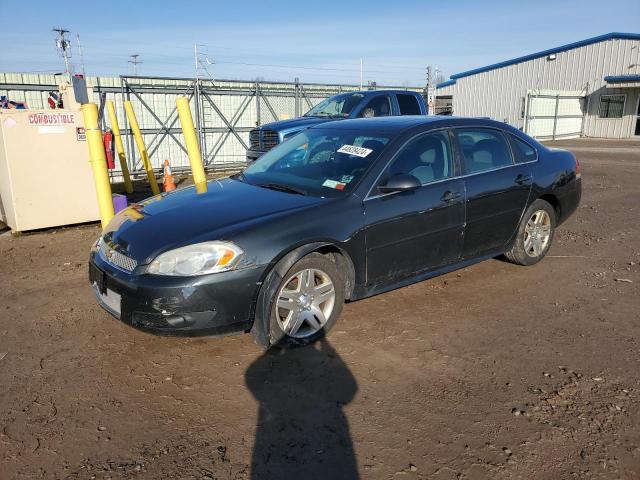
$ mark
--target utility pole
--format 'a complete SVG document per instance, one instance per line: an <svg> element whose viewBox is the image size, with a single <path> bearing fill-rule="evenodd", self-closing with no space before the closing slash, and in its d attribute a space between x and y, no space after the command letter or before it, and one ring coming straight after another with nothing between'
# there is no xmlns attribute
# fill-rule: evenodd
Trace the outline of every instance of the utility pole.
<svg viewBox="0 0 640 480"><path fill-rule="evenodd" d="M133 64L133 72L134 76L138 76L138 71L137 67L138 65L144 63L138 59L141 56L138 54L129 55L132 60L130 60L127 62Z"/></svg>
<svg viewBox="0 0 640 480"><path fill-rule="evenodd" d="M433 71L433 67L429 64L426 71L426 87L427 97L428 115L434 115L435 105L435 91Z"/></svg>
<svg viewBox="0 0 640 480"><path fill-rule="evenodd" d="M85 70L83 53L79 34L77 34L77 45L79 54L80 62L81 62L82 76L85 77Z"/></svg>
<svg viewBox="0 0 640 480"><path fill-rule="evenodd" d="M363 60L361 56L360 61L360 90L364 89L363 88Z"/></svg>
<svg viewBox="0 0 640 480"><path fill-rule="evenodd" d="M57 32L58 36L56 39L56 47L60 55L64 58L65 64L66 73L71 74L72 70L72 66L69 60L71 56L71 43L65 38L65 34L70 32L67 30L61 27L52 29L52 31Z"/></svg>

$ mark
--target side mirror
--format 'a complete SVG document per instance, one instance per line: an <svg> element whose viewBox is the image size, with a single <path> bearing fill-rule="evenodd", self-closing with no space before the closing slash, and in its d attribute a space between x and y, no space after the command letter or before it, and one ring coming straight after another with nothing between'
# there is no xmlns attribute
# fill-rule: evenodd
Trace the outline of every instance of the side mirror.
<svg viewBox="0 0 640 480"><path fill-rule="evenodd" d="M377 187L378 191L382 193L388 193L413 190L420 187L421 185L420 181L414 176L409 174L399 174L395 175L388 179L386 183Z"/></svg>

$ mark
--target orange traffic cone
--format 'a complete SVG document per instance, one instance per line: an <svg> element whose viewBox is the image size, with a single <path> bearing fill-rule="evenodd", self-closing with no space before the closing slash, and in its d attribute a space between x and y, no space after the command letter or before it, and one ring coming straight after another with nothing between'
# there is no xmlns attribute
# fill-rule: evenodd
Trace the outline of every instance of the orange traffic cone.
<svg viewBox="0 0 640 480"><path fill-rule="evenodd" d="M171 168L168 160L164 160L164 176L163 180L164 188L164 192L168 192L176 189L176 185L175 185L171 171Z"/></svg>

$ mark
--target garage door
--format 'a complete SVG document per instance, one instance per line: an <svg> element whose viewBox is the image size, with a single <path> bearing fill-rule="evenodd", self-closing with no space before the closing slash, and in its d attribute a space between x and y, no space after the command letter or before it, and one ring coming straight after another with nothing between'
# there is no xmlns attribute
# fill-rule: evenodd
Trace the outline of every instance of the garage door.
<svg viewBox="0 0 640 480"><path fill-rule="evenodd" d="M528 92L525 106L525 132L537 139L578 138L582 133L582 129L585 112L585 92L536 90Z"/></svg>

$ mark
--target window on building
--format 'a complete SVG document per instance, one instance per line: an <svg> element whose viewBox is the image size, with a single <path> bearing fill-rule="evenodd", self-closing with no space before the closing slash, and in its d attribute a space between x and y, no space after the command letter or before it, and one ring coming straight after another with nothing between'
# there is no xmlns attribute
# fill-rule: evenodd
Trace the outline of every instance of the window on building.
<svg viewBox="0 0 640 480"><path fill-rule="evenodd" d="M421 113L419 104L417 99L414 95L406 94L396 94L399 106L401 115L420 115Z"/></svg>
<svg viewBox="0 0 640 480"><path fill-rule="evenodd" d="M600 98L599 110L598 114L600 118L622 118L626 95L602 95Z"/></svg>

